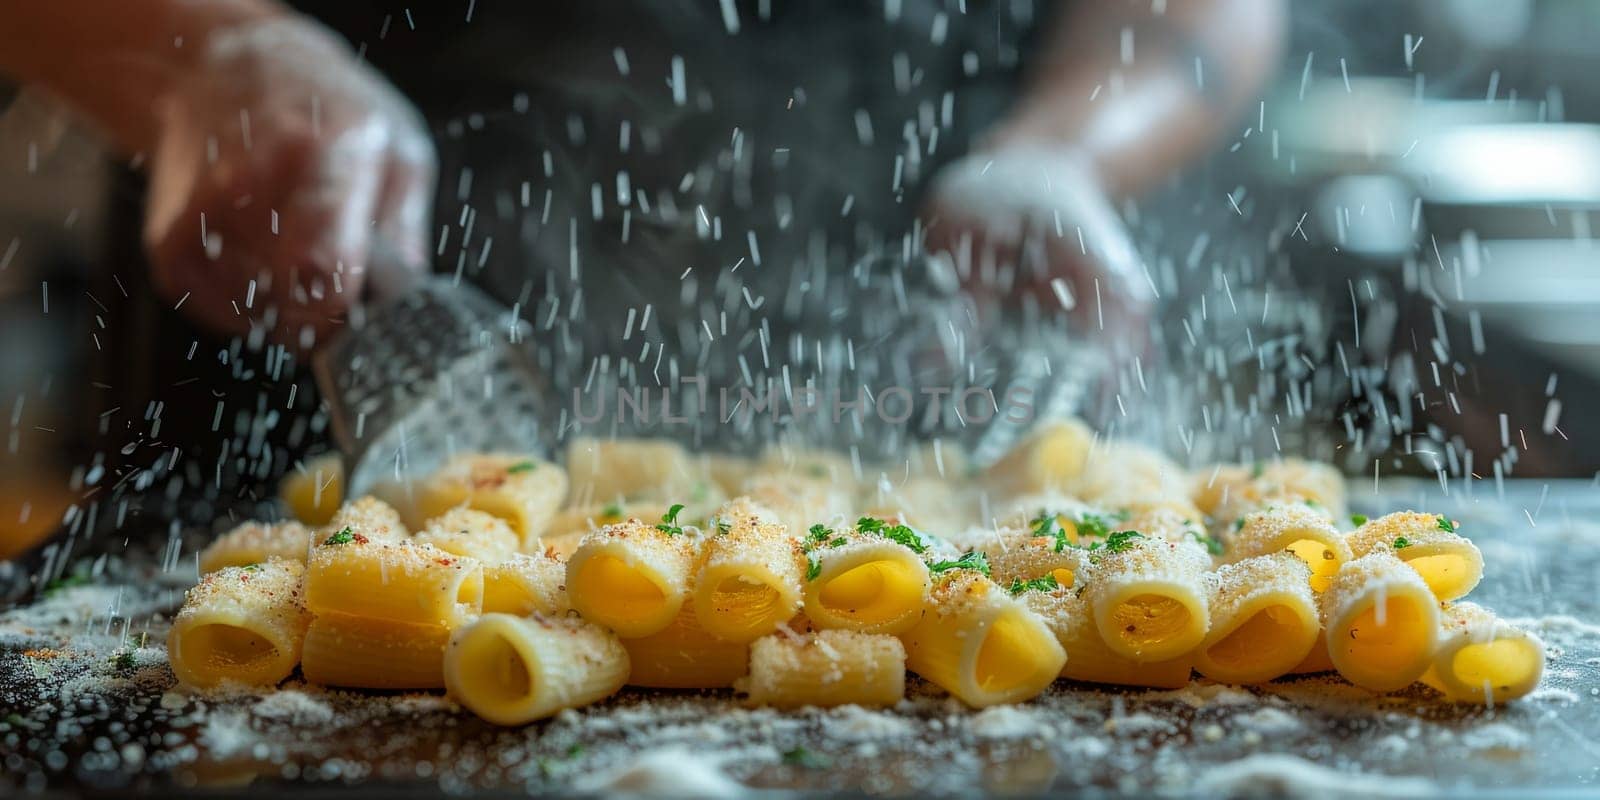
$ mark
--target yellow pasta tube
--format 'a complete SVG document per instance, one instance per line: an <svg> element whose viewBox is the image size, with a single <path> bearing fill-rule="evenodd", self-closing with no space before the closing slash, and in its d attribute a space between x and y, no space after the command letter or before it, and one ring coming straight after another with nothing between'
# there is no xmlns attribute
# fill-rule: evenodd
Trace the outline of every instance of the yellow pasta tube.
<svg viewBox="0 0 1600 800"><path fill-rule="evenodd" d="M1058 523L1046 517L1047 525L1041 524L1028 531L1003 530L983 542L981 548L990 566L993 580L1003 586L1010 586L1013 581L1028 582L1048 576L1060 586L1068 588L1076 587L1076 577L1088 567L1087 552L1071 543L1065 531L1073 530L1071 522ZM1035 535L1041 531L1047 531L1049 535Z"/></svg>
<svg viewBox="0 0 1600 800"><path fill-rule="evenodd" d="M900 640L892 636L841 630L828 630L804 635L780 632L755 640L750 647L750 674L735 686L748 694L748 704L788 709L810 706L829 707L853 704L868 707L892 706L904 697L907 652Z"/></svg>
<svg viewBox="0 0 1600 800"><path fill-rule="evenodd" d="M483 511L505 520L520 536L520 545L525 553L542 550L538 539L567 495L568 477L559 466L526 455L506 454L468 454L452 458L420 486L417 502L419 513L425 519L435 518L460 505Z"/></svg>
<svg viewBox="0 0 1600 800"><path fill-rule="evenodd" d="M571 482L571 495L576 505L605 504L630 500L654 500L668 502L707 502L718 489L698 463L677 443L664 439L619 439L603 440L590 437L577 437L570 441L566 450L566 469Z"/></svg>
<svg viewBox="0 0 1600 800"><path fill-rule="evenodd" d="M797 537L803 536L811 524L846 517L854 510L855 505L852 489L847 485L819 478L796 475L761 474L747 480L740 495L773 512L791 535Z"/></svg>
<svg viewBox="0 0 1600 800"><path fill-rule="evenodd" d="M1346 490L1343 476L1329 464L1299 459L1284 459L1263 465L1261 479L1272 488L1273 493L1311 501L1336 516L1342 517L1346 506Z"/></svg>
<svg viewBox="0 0 1600 800"><path fill-rule="evenodd" d="M1059 676L1072 680L1102 684L1176 689L1189 685L1193 663L1192 652L1164 661L1137 662L1122 656L1110 649L1096 627L1088 602L1075 590L1058 589L1049 591L1023 591L1018 598L1047 625L1068 656ZM1092 575L1080 578L1086 581L1092 579Z"/></svg>
<svg viewBox="0 0 1600 800"><path fill-rule="evenodd" d="M554 615L565 613L570 607L565 586L567 566L560 560L546 554L530 555L518 553L503 561L484 566L483 613L507 613L517 615L541 614Z"/></svg>
<svg viewBox="0 0 1600 800"><path fill-rule="evenodd" d="M298 521L310 526L320 526L329 522L342 503L344 471L341 459L337 453L329 453L310 459L285 475L279 485L280 498Z"/></svg>
<svg viewBox="0 0 1600 800"><path fill-rule="evenodd" d="M571 605L586 619L608 628L624 638L646 637L668 627L687 601L692 565L698 554L698 540L688 534L672 532L670 524L660 523L666 529L634 519L608 527L586 536L567 563L566 583Z"/></svg>
<svg viewBox="0 0 1600 800"><path fill-rule="evenodd" d="M807 617L819 628L839 628L871 633L900 633L910 629L922 614L930 585L929 569L912 548L878 534L849 529L836 532L820 528L816 534L807 533L807 570L803 593L803 606ZM920 541L908 528L887 526L905 541L922 548Z"/></svg>
<svg viewBox="0 0 1600 800"><path fill-rule="evenodd" d="M273 557L304 563L312 541L312 532L303 524L291 521L278 523L248 522L241 524L210 543L200 554L199 566L202 573L209 573L228 566L243 566L262 563Z"/></svg>
<svg viewBox="0 0 1600 800"><path fill-rule="evenodd" d="M410 533L400 514L393 506L373 496L364 496L341 506L328 523L318 530L316 537L320 540L348 529L353 534L358 534L371 541L398 541L409 537Z"/></svg>
<svg viewBox="0 0 1600 800"><path fill-rule="evenodd" d="M1063 491L1080 477L1094 441L1094 434L1078 419L1067 419L1041 423L1032 433L986 470L983 477L984 483L1001 495L1016 495Z"/></svg>
<svg viewBox="0 0 1600 800"><path fill-rule="evenodd" d="M692 609L685 607L669 623L667 627L648 636L620 640L629 653L631 668L627 681L629 685L654 688L694 689L730 687L748 672L750 648L749 643L731 642L713 636L701 628Z"/></svg>
<svg viewBox="0 0 1600 800"><path fill-rule="evenodd" d="M1342 476L1328 465L1294 459L1287 459L1250 468L1236 465L1222 465L1211 470L1202 470L1194 476L1192 494L1196 506L1220 525L1228 526L1247 513L1273 505L1304 503L1325 509L1331 517L1343 518L1346 493Z"/></svg>
<svg viewBox="0 0 1600 800"><path fill-rule="evenodd" d="M333 534L313 548L307 563L305 587L306 607L317 615L333 613L412 624L453 626L481 610L483 589L483 568L476 559L452 555L435 547L408 541L393 542L367 541L359 534L340 533Z"/></svg>
<svg viewBox="0 0 1600 800"><path fill-rule="evenodd" d="M1276 552L1225 565L1216 572L1209 600L1211 629L1195 654L1195 668L1203 675L1218 682L1240 684L1262 683L1288 673L1305 660L1318 639L1320 624L1315 599L1307 580L1310 569L1296 556L1287 552Z"/></svg>
<svg viewBox="0 0 1600 800"><path fill-rule="evenodd" d="M1168 457L1150 448L1127 442L1110 442L1101 447L1091 449L1078 479L1067 486L1071 493L1087 501L1107 505L1105 501L1113 498L1156 497L1187 498L1189 489L1187 473Z"/></svg>
<svg viewBox="0 0 1600 800"><path fill-rule="evenodd" d="M1436 600L1418 574L1387 553L1381 551L1348 562L1335 575L1328 589L1320 595L1320 614L1325 631L1330 658L1338 672L1353 684L1375 691L1384 692L1400 689L1416 681L1430 665L1439 631L1439 612Z"/></svg>
<svg viewBox="0 0 1600 800"><path fill-rule="evenodd" d="M1347 541L1354 555L1359 557L1376 552L1389 552L1416 571L1439 601L1447 602L1464 597L1479 583L1483 573L1483 557L1476 546L1455 532L1456 525L1443 516L1409 511L1390 514L1367 522L1348 535Z"/></svg>
<svg viewBox="0 0 1600 800"><path fill-rule="evenodd" d="M1043 692L1059 675L1068 657L1048 627L1036 616L977 570L959 569L944 573L931 591L930 609L903 637L909 668L972 707L981 707L1025 701Z"/></svg>
<svg viewBox="0 0 1600 800"><path fill-rule="evenodd" d="M629 656L613 633L576 618L543 616L521 617L504 614L486 614L473 623L455 632L446 648L443 671L449 695L482 718L498 725L523 725L567 709L589 705L610 696L622 687L629 671Z"/></svg>
<svg viewBox="0 0 1600 800"><path fill-rule="evenodd" d="M1130 533L1118 533L1109 538L1106 544L1095 552L1095 580L1087 585L1086 593L1097 627L1110 649L1125 658L1140 662L1166 661L1181 656L1198 646L1207 634L1209 624L1208 595L1203 580L1211 561L1203 547L1191 541L1174 542Z"/></svg>
<svg viewBox="0 0 1600 800"><path fill-rule="evenodd" d="M574 537L578 538L607 526L633 518L644 520L657 520L671 508L667 503L645 502L623 503L616 502L602 505L575 506L561 509L552 518L543 537L547 540L564 540Z"/></svg>
<svg viewBox="0 0 1600 800"><path fill-rule="evenodd" d="M1025 529L1037 532L1041 535L1054 536L1058 531L1065 534L1068 544L1075 545L1080 544L1079 525L1086 527L1084 536L1101 535L1105 528L1118 522L1117 515L1105 513L1067 495L1058 493L1041 493L1017 497L1006 503L996 516L995 524L998 529Z"/></svg>
<svg viewBox="0 0 1600 800"><path fill-rule="evenodd" d="M979 505L976 491L939 478L927 477L913 477L898 485L880 485L863 509L867 515L879 517L895 517L918 529L942 536L948 536L967 529L978 522L975 510Z"/></svg>
<svg viewBox="0 0 1600 800"><path fill-rule="evenodd" d="M742 503L719 510L717 529L704 541L702 561L696 580L692 606L700 627L714 636L733 642L749 642L771 633L800 610L804 562L796 542L787 535L783 526L762 520L751 506Z"/></svg>
<svg viewBox="0 0 1600 800"><path fill-rule="evenodd" d="M302 605L301 585L305 569L299 562L273 558L262 564L244 567L229 567L204 575L198 585L188 591L167 637L170 665L180 684L205 688L229 680L255 685L275 685L290 674L300 659L302 644L311 618Z"/></svg>
<svg viewBox="0 0 1600 800"><path fill-rule="evenodd" d="M320 685L377 689L427 689L443 687L443 656L452 629L443 625L418 625L328 613L318 615L308 628L301 663L301 670L307 681Z"/></svg>
<svg viewBox="0 0 1600 800"><path fill-rule="evenodd" d="M508 559L519 552L522 540L506 521L486 512L464 507L453 508L432 520L412 538L417 543L431 545L451 554L474 558L486 564L497 563Z"/></svg>
<svg viewBox="0 0 1600 800"><path fill-rule="evenodd" d="M1458 602L1444 608L1441 637L1430 666L1420 680L1454 702L1493 705L1522 697L1536 688L1543 674L1546 658L1544 645L1537 637L1501 621L1489 610L1471 602Z"/></svg>
<svg viewBox="0 0 1600 800"><path fill-rule="evenodd" d="M1324 591L1339 568L1353 557L1350 547L1324 511L1297 502L1274 507L1249 514L1241 518L1236 530L1224 534L1224 554L1229 561L1238 561L1277 552L1289 552L1301 559L1309 569L1309 586L1317 593Z"/></svg>
<svg viewBox="0 0 1600 800"><path fill-rule="evenodd" d="M1287 673L1291 675L1331 672L1336 669L1329 655L1325 630L1319 629L1318 636L1311 650L1304 659Z"/></svg>

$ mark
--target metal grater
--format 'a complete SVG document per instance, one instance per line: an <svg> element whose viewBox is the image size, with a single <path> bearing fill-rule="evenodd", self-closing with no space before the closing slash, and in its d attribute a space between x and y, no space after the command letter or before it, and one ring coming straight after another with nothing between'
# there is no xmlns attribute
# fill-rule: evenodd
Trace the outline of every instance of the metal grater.
<svg viewBox="0 0 1600 800"><path fill-rule="evenodd" d="M528 332L526 324L479 290L444 276L418 283L395 300L352 317L351 325L313 358L313 372L330 414L333 438L345 458L347 496L360 496L382 481L408 482L410 478L427 474L454 453L469 451L536 451L540 447L541 383L521 344Z"/></svg>

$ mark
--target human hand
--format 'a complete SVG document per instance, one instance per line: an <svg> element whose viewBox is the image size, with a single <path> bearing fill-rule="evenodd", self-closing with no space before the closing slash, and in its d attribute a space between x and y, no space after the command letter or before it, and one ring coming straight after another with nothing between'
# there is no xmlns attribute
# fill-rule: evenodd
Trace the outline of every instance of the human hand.
<svg viewBox="0 0 1600 800"><path fill-rule="evenodd" d="M923 217L927 227L926 250L951 260L965 287L990 314L1030 293L1043 303L1066 308L1074 330L1115 356L1140 355L1149 341L1154 295L1127 230L1086 158L1056 149L1015 147L989 153L979 152L952 163L937 178Z"/></svg>
<svg viewBox="0 0 1600 800"><path fill-rule="evenodd" d="M433 146L418 114L400 94L333 35L308 22L286 16L219 30L205 39L199 60L158 99L155 139L149 155L149 192L144 234L158 291L201 323L225 333L240 334L260 325L277 341L309 349L357 302L368 282L403 284L410 275L425 272L436 163Z"/></svg>

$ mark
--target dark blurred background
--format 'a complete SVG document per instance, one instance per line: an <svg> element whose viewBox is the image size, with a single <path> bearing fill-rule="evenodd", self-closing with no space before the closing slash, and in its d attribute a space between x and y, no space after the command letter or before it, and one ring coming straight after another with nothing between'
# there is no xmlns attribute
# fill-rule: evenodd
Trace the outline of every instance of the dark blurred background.
<svg viewBox="0 0 1600 800"><path fill-rule="evenodd" d="M1294 4L1292 39L1275 84L1224 147L1153 195L1125 207L1166 305L1159 341L1169 363L1121 389L1123 406L1159 409L1128 425L1193 461L1268 457L1281 452L1333 460L1355 475L1434 474L1447 481L1537 476L1590 477L1600 468L1600 440L1579 416L1600 394L1600 285L1590 224L1600 201L1600 84L1589 79L1600 65L1600 7L1585 0L1354 0ZM182 461L173 484L213 484L228 497L253 497L323 437L314 397L286 353L205 338L141 299L148 291L138 246L138 183L70 115L41 96L0 88L0 498L0 557L76 516L127 512L94 504L117 488L164 494L155 473L124 465L184 459L162 436L162 425L199 425L242 444ZM395 18L361 3L339 11L347 34L404 87L425 80L427 64L410 63ZM452 194L497 117L467 112L456 102L423 104L440 134L444 197ZM210 411L206 419L164 420L168 398ZM245 444L270 430L287 444L265 457ZM513 113L509 88L494 102ZM1090 409L1115 421L1121 408Z"/></svg>

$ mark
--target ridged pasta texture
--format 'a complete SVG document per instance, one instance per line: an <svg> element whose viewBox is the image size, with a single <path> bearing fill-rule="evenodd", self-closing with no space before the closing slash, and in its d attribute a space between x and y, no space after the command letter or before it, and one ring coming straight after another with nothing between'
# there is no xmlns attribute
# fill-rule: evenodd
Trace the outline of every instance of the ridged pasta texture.
<svg viewBox="0 0 1600 800"><path fill-rule="evenodd" d="M542 549L539 540L556 511L560 507L568 492L568 476L561 467L525 454L498 453L494 454L464 454L452 458L422 484L418 500L419 512L423 518L430 519L444 514L453 508L464 506L488 513L506 521L519 537L519 546L525 552L536 552Z"/></svg>
<svg viewBox="0 0 1600 800"><path fill-rule="evenodd" d="M830 707L852 704L869 707L892 706L904 697L907 654L902 642L893 636L841 630L827 630L804 634L783 631L755 640L750 647L749 675L735 686L747 693L749 705L794 708L809 706Z"/></svg>
<svg viewBox="0 0 1600 800"><path fill-rule="evenodd" d="M305 567L297 561L272 558L259 565L225 568L202 577L199 584L188 591L166 639L171 666L180 683L205 688L227 681L256 685L274 685L286 678L300 660L302 646L311 617L303 605L301 589Z"/></svg>
<svg viewBox="0 0 1600 800"><path fill-rule="evenodd" d="M1455 532L1456 524L1440 515L1408 511L1394 513L1368 521L1349 534L1348 543L1353 553L1358 557L1377 552L1391 553L1416 571L1440 601L1456 600L1468 594L1481 580L1484 565L1481 552L1469 540Z"/></svg>
<svg viewBox="0 0 1600 800"><path fill-rule="evenodd" d="M685 606L665 628L647 636L620 640L630 655L631 671L627 679L630 685L649 688L694 689L727 688L748 673L749 643L728 641L712 635L701 627L692 609Z"/></svg>
<svg viewBox="0 0 1600 800"><path fill-rule="evenodd" d="M1337 671L1352 683L1374 691L1385 692L1404 688L1419 679L1431 663L1439 631L1439 615L1437 602L1419 575L1388 552L1376 552L1347 562L1334 576L1328 588L1320 597L1320 613L1330 658Z"/></svg>
<svg viewBox="0 0 1600 800"><path fill-rule="evenodd" d="M262 563L271 558L280 558L304 563L313 538L313 532L300 522L289 521L280 523L244 522L211 542L200 554L200 569L202 573L209 573L230 566L243 566Z"/></svg>
<svg viewBox="0 0 1600 800"><path fill-rule="evenodd" d="M1492 611L1470 602L1458 602L1446 606L1442 613L1440 640L1431 664L1421 680L1453 702L1493 705L1520 698L1533 690L1542 677L1546 661L1545 646L1539 638L1498 619Z"/></svg>
<svg viewBox="0 0 1600 800"><path fill-rule="evenodd" d="M1120 547L1109 545L1091 554L1097 560L1094 580L1086 585L1086 594L1097 626L1109 649L1136 662L1168 661L1190 651L1202 642L1209 628L1208 594L1204 579L1211 560L1204 548L1193 541L1171 541L1144 536L1125 539Z"/></svg>
<svg viewBox="0 0 1600 800"><path fill-rule="evenodd" d="M476 621L452 634L443 658L443 677L450 696L481 717L499 725L522 725L566 709L588 705L611 695L623 686L629 671L629 657L614 633L574 617L520 616L487 613Z"/></svg>
<svg viewBox="0 0 1600 800"><path fill-rule="evenodd" d="M1163 688L1181 688L1189 683L1193 664L1192 651L1164 661L1138 662L1127 658L1108 648L1097 627L1087 601L1076 590L1057 589L1046 591L1025 590L1018 597L1028 609L1038 615L1055 636L1067 656L1060 676L1064 678L1092 683Z"/></svg>
<svg viewBox="0 0 1600 800"><path fill-rule="evenodd" d="M914 627L902 635L909 668L972 707L1023 702L1043 692L1060 673L1068 657L1051 631L1038 617L977 570L959 569L944 573L932 589L930 607Z"/></svg>
<svg viewBox="0 0 1600 800"><path fill-rule="evenodd" d="M927 602L930 579L926 563L908 546L875 533L863 533L853 527L830 530L806 544L807 571L803 592L805 615L819 628L838 628L870 633L902 633L917 623Z"/></svg>
<svg viewBox="0 0 1600 800"><path fill-rule="evenodd" d="M699 551L699 538L688 532L673 532L664 522L654 525L634 519L606 527L585 537L567 564L566 585L572 607L589 620L613 630L622 638L637 638L657 633L670 625L688 598L691 570Z"/></svg>
<svg viewBox="0 0 1600 800"><path fill-rule="evenodd" d="M1211 619L1209 632L1195 654L1196 669L1204 676L1220 682L1240 684L1261 683L1288 673L1304 660L1317 641L1320 628L1317 606L1308 581L1310 570L1301 559L1291 552L1276 552L1221 566L1212 577L1209 604Z"/></svg>
<svg viewBox="0 0 1600 800"><path fill-rule="evenodd" d="M306 608L317 614L333 613L414 624L453 625L482 610L483 567L476 559L453 555L430 545L409 541L371 541L356 533L347 537L335 534L314 547L307 561L305 585Z"/></svg>
<svg viewBox="0 0 1600 800"><path fill-rule="evenodd" d="M444 687L442 667L445 647L452 629L444 625L412 624L329 613L318 615L307 630L301 665L302 672L308 681L324 685L357 688L386 689L430 689Z"/></svg>
<svg viewBox="0 0 1600 800"><path fill-rule="evenodd" d="M743 502L718 509L715 528L709 531L702 547L701 563L694 583L693 608L701 628L719 638L735 642L749 642L771 633L800 611L804 563L798 544L781 524L763 519L764 510L752 503Z"/></svg>

